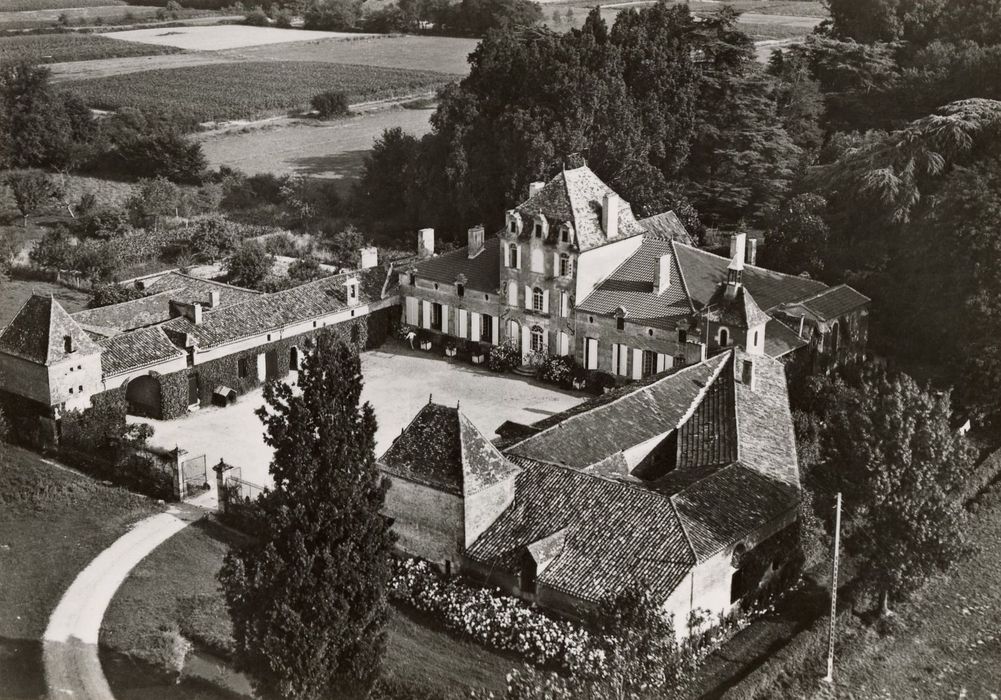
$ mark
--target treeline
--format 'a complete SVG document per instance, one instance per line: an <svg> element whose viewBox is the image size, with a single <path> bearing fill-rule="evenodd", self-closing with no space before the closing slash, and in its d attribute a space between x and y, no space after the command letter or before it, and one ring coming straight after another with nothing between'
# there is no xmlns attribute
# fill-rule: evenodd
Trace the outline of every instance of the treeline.
<svg viewBox="0 0 1001 700"><path fill-rule="evenodd" d="M630 202L641 217L673 208L697 236L708 226L761 228L765 234L761 263L794 274L806 273L832 283L849 282L873 298L872 348L920 379L954 391L960 408L985 425L1001 416L1001 265L1001 137L1001 33L999 1L832 0L833 19L801 45L775 52L766 67L755 62L752 40L741 32L730 9L698 22L684 6L659 5L621 12L611 28L593 11L582 29L560 35L541 29L491 31L472 55L470 76L443 91L429 134L420 139L397 130L386 131L369 157L354 203L357 215L390 231L432 226L457 240L471 224L501 225L503 209L523 197L531 180L545 180L581 159ZM889 9L877 41L843 17L885 6Z"/></svg>
<svg viewBox="0 0 1001 700"><path fill-rule="evenodd" d="M387 4L377 10L364 12L362 0L314 0L304 7L303 15L306 29L345 31L358 30L381 32L433 33L466 36L482 36L492 29L533 25L542 19L542 12L538 3L528 0L462 0L456 3L449 0L399 0ZM283 7L279 15L290 12L288 7Z"/></svg>

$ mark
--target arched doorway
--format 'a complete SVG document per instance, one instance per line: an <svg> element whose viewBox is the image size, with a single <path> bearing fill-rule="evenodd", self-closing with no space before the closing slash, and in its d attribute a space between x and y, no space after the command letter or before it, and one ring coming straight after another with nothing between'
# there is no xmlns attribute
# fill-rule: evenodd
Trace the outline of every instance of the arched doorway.
<svg viewBox="0 0 1001 700"><path fill-rule="evenodd" d="M289 359L289 371L297 371L300 369L299 364L299 352L297 347L293 346L290 350Z"/></svg>
<svg viewBox="0 0 1001 700"><path fill-rule="evenodd" d="M727 328L721 327L718 334L720 347L725 347L729 345L729 332Z"/></svg>
<svg viewBox="0 0 1001 700"><path fill-rule="evenodd" d="M131 379L126 388L126 399L128 406L128 413L138 416L158 419L162 418L161 405L161 386L158 379L149 375L145 375Z"/></svg>

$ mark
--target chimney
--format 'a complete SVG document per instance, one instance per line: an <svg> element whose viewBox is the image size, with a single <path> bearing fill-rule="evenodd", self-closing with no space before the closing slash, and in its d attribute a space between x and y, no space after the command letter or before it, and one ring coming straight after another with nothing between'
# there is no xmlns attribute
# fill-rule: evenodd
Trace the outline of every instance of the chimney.
<svg viewBox="0 0 1001 700"><path fill-rule="evenodd" d="M669 288L671 282L670 278L672 255L668 252L658 258L654 271L653 285L655 294L659 295Z"/></svg>
<svg viewBox="0 0 1001 700"><path fill-rule="evenodd" d="M608 240L617 237L620 202L619 196L613 192L607 192L603 198L602 211L602 227Z"/></svg>
<svg viewBox="0 0 1001 700"><path fill-rule="evenodd" d="M197 302L193 304L193 323L196 325L201 325L203 320L202 313L203 311L202 304Z"/></svg>
<svg viewBox="0 0 1001 700"><path fill-rule="evenodd" d="M758 241L752 238L747 241L747 248L745 262L749 265L756 265L756 257Z"/></svg>
<svg viewBox="0 0 1001 700"><path fill-rule="evenodd" d="M376 267L378 264L378 249L374 246L365 246L360 249L361 269L368 269Z"/></svg>
<svg viewBox="0 0 1001 700"><path fill-rule="evenodd" d="M755 388L755 369L753 360L749 359L744 359L740 361L740 382L753 391Z"/></svg>
<svg viewBox="0 0 1001 700"><path fill-rule="evenodd" d="M219 290L210 291L209 298L209 308L215 308L219 306L221 302L221 294Z"/></svg>
<svg viewBox="0 0 1001 700"><path fill-rule="evenodd" d="M434 228L425 228L418 231L418 241L417 248L418 256L422 258L430 257L434 255Z"/></svg>
<svg viewBox="0 0 1001 700"><path fill-rule="evenodd" d="M746 238L747 238L745 233L737 233L730 236L730 251L729 256L731 260L738 256L742 263L745 259Z"/></svg>
<svg viewBox="0 0 1001 700"><path fill-rule="evenodd" d="M483 250L485 230L483 225L481 224L468 229L468 258L473 259Z"/></svg>
<svg viewBox="0 0 1001 700"><path fill-rule="evenodd" d="M529 198L533 197L541 191L545 187L545 182L539 181L534 181L529 184Z"/></svg>
<svg viewBox="0 0 1001 700"><path fill-rule="evenodd" d="M360 301L359 288L359 282L357 278L353 276L349 276L344 282L346 299L349 306L357 305Z"/></svg>

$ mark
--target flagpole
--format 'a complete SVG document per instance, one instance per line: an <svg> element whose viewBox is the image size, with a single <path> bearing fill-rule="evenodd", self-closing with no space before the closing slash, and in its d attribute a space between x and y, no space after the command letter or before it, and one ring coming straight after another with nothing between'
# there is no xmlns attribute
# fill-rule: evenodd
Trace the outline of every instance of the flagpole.
<svg viewBox="0 0 1001 700"><path fill-rule="evenodd" d="M831 586L831 604L827 666L827 674L823 680L833 684L835 634L836 630L838 571L840 542L840 533L842 502L842 495L839 491L836 496L835 515L835 531Z"/></svg>

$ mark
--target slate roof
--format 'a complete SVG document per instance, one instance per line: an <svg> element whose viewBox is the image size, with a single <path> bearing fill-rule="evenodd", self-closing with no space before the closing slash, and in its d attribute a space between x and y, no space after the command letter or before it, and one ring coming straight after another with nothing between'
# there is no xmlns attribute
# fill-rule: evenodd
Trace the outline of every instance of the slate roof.
<svg viewBox="0 0 1001 700"><path fill-rule="evenodd" d="M645 232L647 238L663 240L673 240L693 246L694 242L684 225L673 211L667 211L638 221Z"/></svg>
<svg viewBox="0 0 1001 700"><path fill-rule="evenodd" d="M103 376L112 376L170 360L185 355L168 338L161 327L154 326L125 332L98 342L103 350L101 357L102 371Z"/></svg>
<svg viewBox="0 0 1001 700"><path fill-rule="evenodd" d="M833 320L869 302L869 298L844 284L829 288L806 300L799 302L802 306L821 321Z"/></svg>
<svg viewBox="0 0 1001 700"><path fill-rule="evenodd" d="M200 302L207 306L212 291L220 292L220 306L226 306L246 300L254 297L261 296L262 292L220 282L198 278L174 271L163 275L152 282L145 285L144 291L154 294L164 291L170 291L172 300L187 303Z"/></svg>
<svg viewBox="0 0 1001 700"><path fill-rule="evenodd" d="M726 299L727 283L721 283L714 294L709 300L708 305L709 309L706 314L709 319L725 325L747 329L766 323L771 320L769 316L763 312L754 299L750 291L743 285L737 288L735 295L732 299Z"/></svg>
<svg viewBox="0 0 1001 700"><path fill-rule="evenodd" d="M100 352L100 348L53 297L33 294L22 306L13 319L0 334L0 351L39 364L48 365L65 359L68 355L64 350L64 337L70 336L74 350L73 355L85 355Z"/></svg>
<svg viewBox="0 0 1001 700"><path fill-rule="evenodd" d="M819 281L781 273L750 265L745 265L742 274L743 286L750 291L759 307L767 312L779 305L802 300L826 290L827 286ZM708 303L717 291L721 281L726 281L730 259L677 242L675 247L686 287L694 303L700 307Z"/></svg>
<svg viewBox="0 0 1001 700"><path fill-rule="evenodd" d="M800 337L796 331L790 328L777 319L772 319L766 324L764 352L770 357L778 358L806 345L807 341Z"/></svg>
<svg viewBox="0 0 1001 700"><path fill-rule="evenodd" d="M456 495L471 495L490 487L515 474L518 470L498 449L479 432L457 408L428 403L394 441L379 461L381 467L391 474Z"/></svg>
<svg viewBox="0 0 1001 700"><path fill-rule="evenodd" d="M427 259L416 264L417 273L420 278L449 285L453 285L460 274L466 275L466 288L493 294L500 288L500 279L499 238L492 237L484 242L484 249L473 259L468 258L468 246L444 254Z"/></svg>
<svg viewBox="0 0 1001 700"><path fill-rule="evenodd" d="M653 382L628 387L612 401L594 404L580 411L559 415L546 429L506 449L506 453L578 468L590 466L628 447L632 447L678 427L728 359L729 353L723 353L698 364L691 365L666 375L658 375Z"/></svg>
<svg viewBox="0 0 1001 700"><path fill-rule="evenodd" d="M627 259L595 288L577 307L579 312L612 315L621 306L627 311L627 318L629 322L667 330L674 330L680 320L689 318L693 310L683 283L677 257L671 240L645 239L635 253ZM655 293L653 287L654 271L661 256L672 253L670 286L660 295Z"/></svg>
<svg viewBox="0 0 1001 700"><path fill-rule="evenodd" d="M529 238L532 226L527 223L537 214L542 214L555 223L568 221L573 224L577 245L581 252L604 245L609 242L602 227L602 207L604 195L614 192L585 165L577 168L564 170L552 179L537 193L515 208L527 222L522 235ZM644 229L636 219L628 202L620 199L617 235L613 240L618 240L643 233Z"/></svg>
<svg viewBox="0 0 1001 700"><path fill-rule="evenodd" d="M465 553L474 560L509 570L518 570L525 551L561 532L563 541L558 553L538 576L538 583L582 599L596 602L637 583L650 586L653 595L665 599L682 580L695 562L695 557L679 518L670 500L650 491L566 468L524 459L514 459L522 468L515 481L515 500Z"/></svg>

